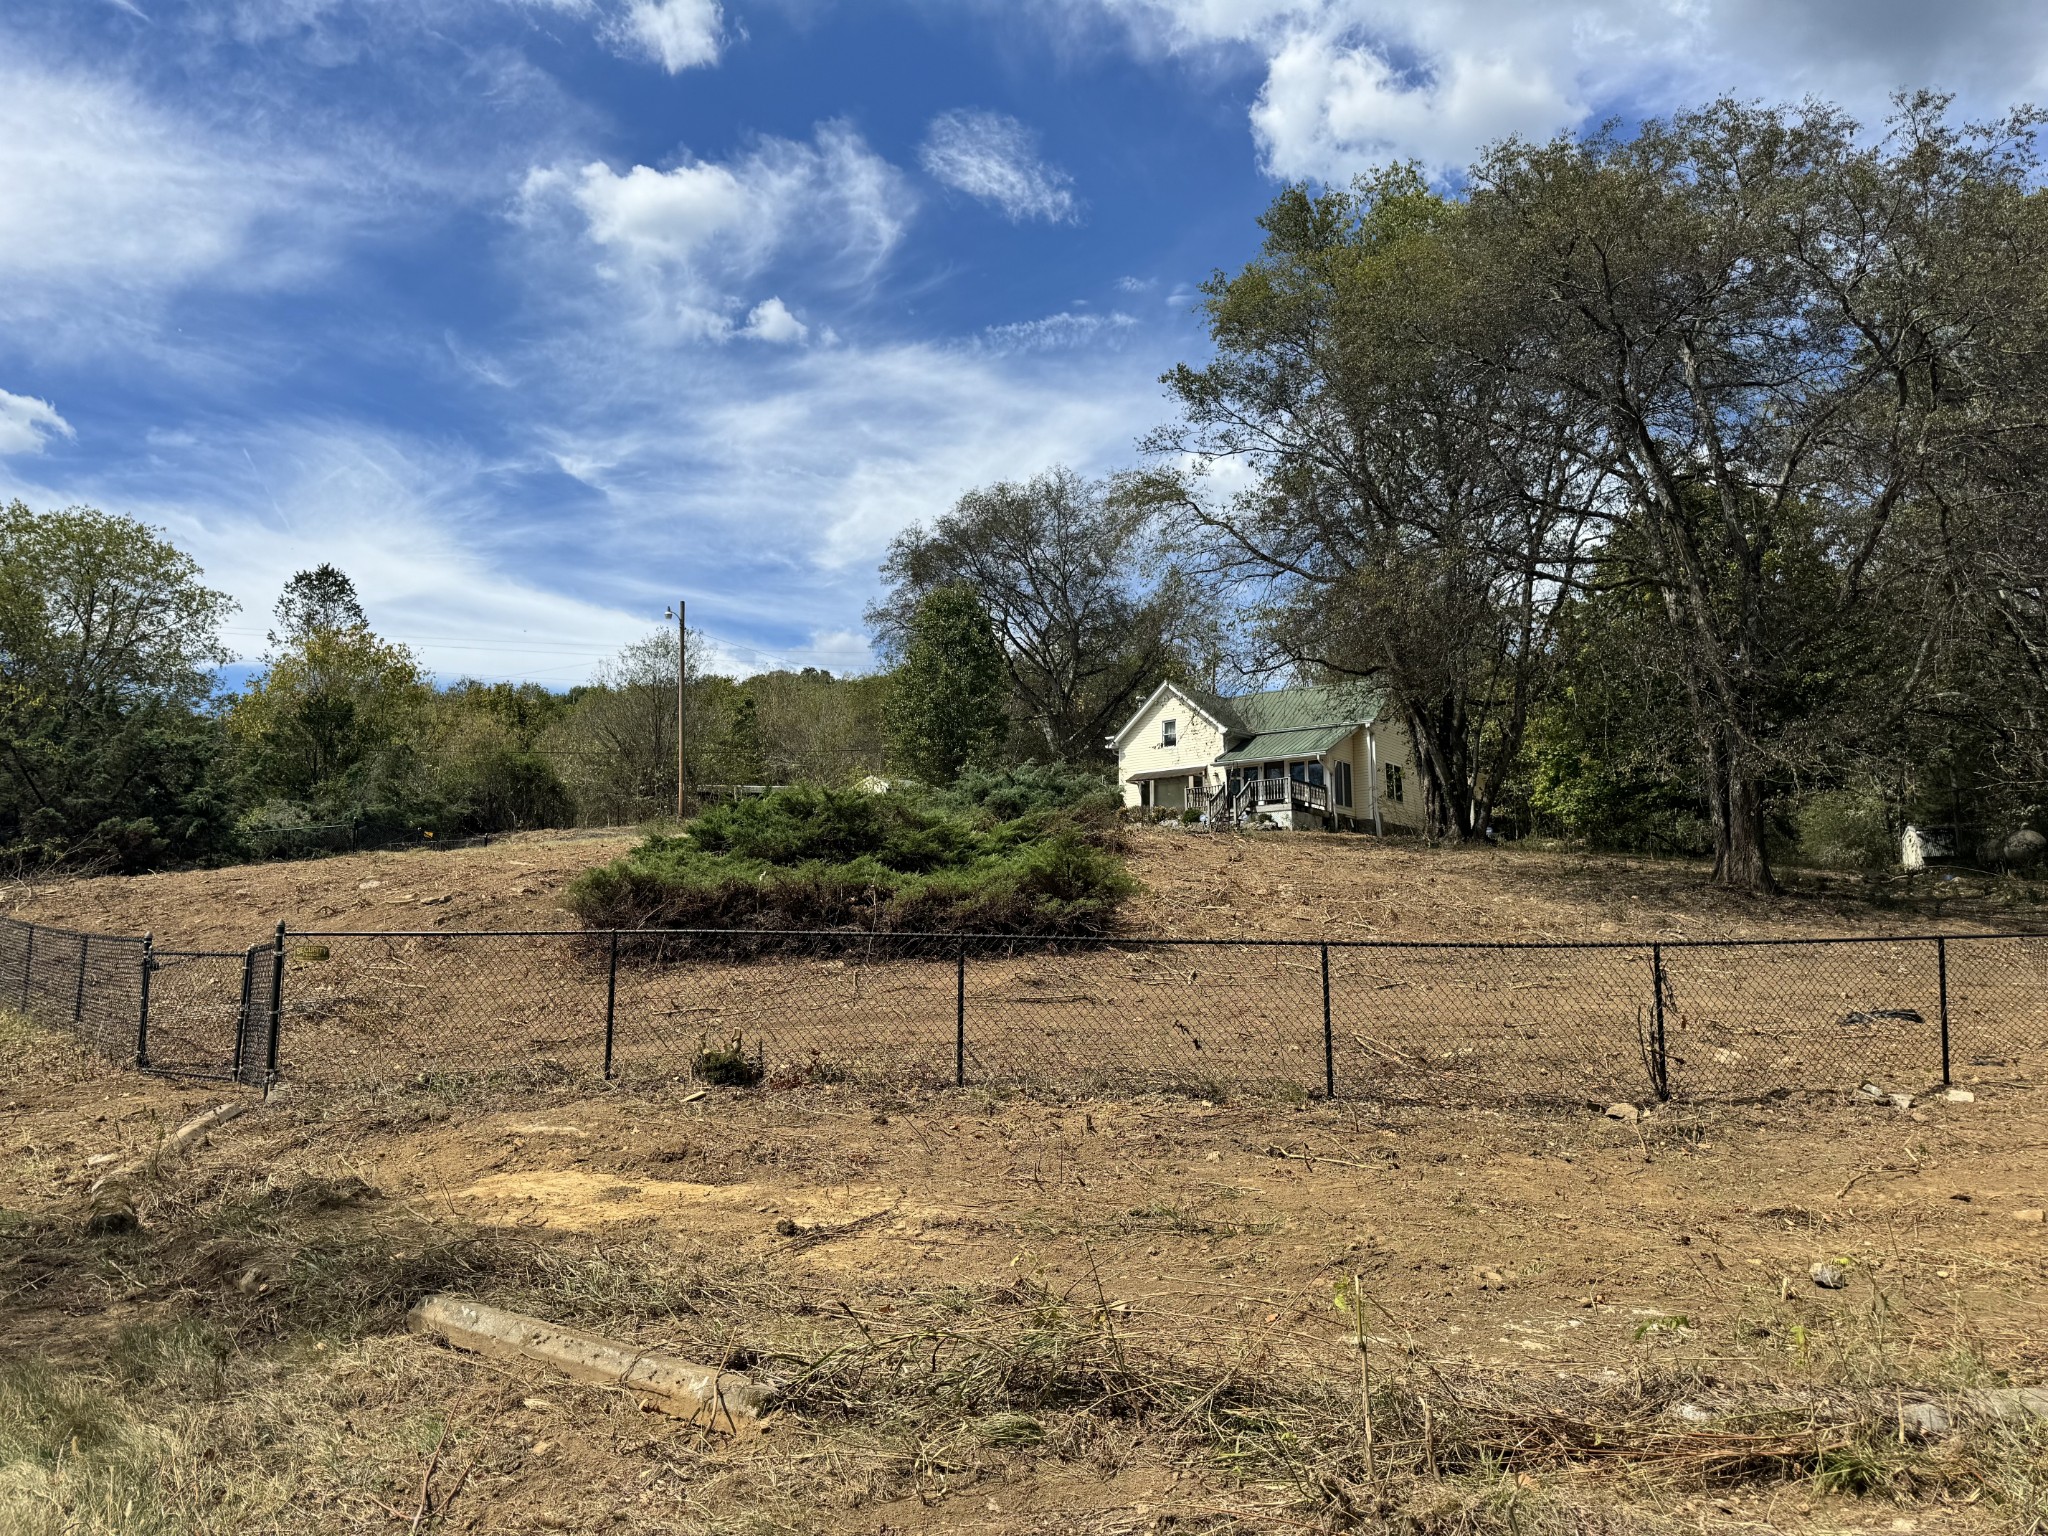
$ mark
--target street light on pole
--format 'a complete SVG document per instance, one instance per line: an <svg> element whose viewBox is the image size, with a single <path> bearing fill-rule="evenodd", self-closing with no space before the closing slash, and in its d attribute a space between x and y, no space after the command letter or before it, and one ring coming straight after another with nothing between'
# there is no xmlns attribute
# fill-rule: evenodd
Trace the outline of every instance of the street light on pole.
<svg viewBox="0 0 2048 1536"><path fill-rule="evenodd" d="M675 605L665 611L664 619L675 619L678 626L677 735L677 758L676 815L679 822L684 816L684 776L685 768L684 715L687 654L685 613L687 604L680 598Z"/></svg>

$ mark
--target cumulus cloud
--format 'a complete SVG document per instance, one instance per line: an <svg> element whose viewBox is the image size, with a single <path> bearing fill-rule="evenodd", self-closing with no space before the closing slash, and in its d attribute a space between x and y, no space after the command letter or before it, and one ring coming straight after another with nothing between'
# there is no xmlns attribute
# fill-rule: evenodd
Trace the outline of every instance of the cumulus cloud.
<svg viewBox="0 0 2048 1536"><path fill-rule="evenodd" d="M1958 0L1942 8L1900 0L1566 0L1538 7L1521 0L1045 0L1064 21L1079 7L1118 20L1141 53L1250 53L1266 74L1249 115L1264 166L1273 176L1342 179L1378 160L1415 157L1439 172L1461 168L1485 142L1509 133L1542 136L1582 126L1610 112L1665 111L1732 91L1777 100L1821 94L1875 121L1895 89L1925 84L1956 91L1972 111L1995 111L2048 90L2048 13L1998 0Z"/></svg>
<svg viewBox="0 0 2048 1536"><path fill-rule="evenodd" d="M789 345L803 342L808 337L808 327L791 312L779 297L771 297L754 307L741 334L770 344Z"/></svg>
<svg viewBox="0 0 2048 1536"><path fill-rule="evenodd" d="M810 144L770 137L732 162L689 161L664 171L638 164L621 173L599 161L574 170L538 167L527 175L520 199L521 216L534 225L566 214L581 240L600 252L599 273L656 295L682 333L718 340L732 333L733 290L795 252L820 258L813 271L845 283L870 278L902 239L916 204L904 177L845 124L825 124Z"/></svg>
<svg viewBox="0 0 2048 1536"><path fill-rule="evenodd" d="M997 206L1013 223L1040 218L1052 222L1073 222L1080 212L1067 174L1039 158L1033 133L1016 118L993 112L956 110L943 113L932 121L920 150L920 161L927 173L943 184Z"/></svg>
<svg viewBox="0 0 2048 1536"><path fill-rule="evenodd" d="M614 43L626 51L645 56L671 74L717 62L721 50L723 19L718 0L632 0L606 29Z"/></svg>
<svg viewBox="0 0 2048 1536"><path fill-rule="evenodd" d="M49 437L54 435L70 438L76 435L69 423L47 401L0 390L0 456L41 452Z"/></svg>

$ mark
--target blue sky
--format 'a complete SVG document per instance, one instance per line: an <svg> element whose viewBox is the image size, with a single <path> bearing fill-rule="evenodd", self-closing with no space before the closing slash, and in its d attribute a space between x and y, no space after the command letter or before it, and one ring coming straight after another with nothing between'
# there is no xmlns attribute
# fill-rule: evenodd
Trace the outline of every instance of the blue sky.
<svg viewBox="0 0 2048 1536"><path fill-rule="evenodd" d="M1286 178L1340 179L1386 158L1415 157L1445 175L1501 133L1542 135L1732 92L1774 100L1821 93L1876 120L1894 88L1930 83L1980 114L2048 96L2048 7L2012 0L1653 0L725 0L12 0L0 13L0 500L92 504L164 526L243 607L228 640L254 654L283 579L325 559L351 572L379 631L412 644L436 672L573 684L682 595L734 671L790 661L857 670L869 662L860 618L888 538L976 485L1064 463L1094 474L1134 462L1136 439L1165 415L1158 374L1204 351L1193 285L1254 251L1257 215Z"/></svg>

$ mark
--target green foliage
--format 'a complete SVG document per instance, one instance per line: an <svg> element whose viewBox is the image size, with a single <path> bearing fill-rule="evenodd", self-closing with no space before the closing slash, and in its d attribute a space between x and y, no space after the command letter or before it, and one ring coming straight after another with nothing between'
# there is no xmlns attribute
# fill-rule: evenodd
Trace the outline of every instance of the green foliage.
<svg viewBox="0 0 2048 1536"><path fill-rule="evenodd" d="M405 647L381 641L365 627L312 630L273 660L234 702L226 721L243 780L256 795L307 805L314 823L342 822L396 831L418 819L430 800L420 763L431 730L433 693L417 661Z"/></svg>
<svg viewBox="0 0 2048 1536"><path fill-rule="evenodd" d="M1201 600L1190 574L1154 559L1150 509L1119 494L1116 488L1056 467L1025 482L1001 482L969 491L930 525L907 529L893 541L881 572L890 590L867 614L884 654L910 662L924 603L951 587L970 591L988 619L1006 679L1002 694L1022 755L1043 755L1069 763L1101 763L1107 736L1164 675L1213 673L1221 645L1211 605ZM912 769L935 781L950 776Z"/></svg>
<svg viewBox="0 0 2048 1536"><path fill-rule="evenodd" d="M752 1087L759 1083L763 1075L760 1064L747 1056L742 1035L735 1034L730 1041L722 1044L713 1044L708 1037L700 1037L700 1046L692 1065L692 1077L715 1086Z"/></svg>
<svg viewBox="0 0 2048 1536"><path fill-rule="evenodd" d="M884 717L894 760L916 777L935 784L949 784L966 768L989 761L1004 736L1007 685L1003 656L988 615L971 588L953 584L933 591L919 602L909 622L903 662L894 675Z"/></svg>
<svg viewBox="0 0 2048 1536"><path fill-rule="evenodd" d="M211 716L212 669L227 658L217 631L234 604L203 584L198 566L149 527L86 507L41 514L16 501L0 511L0 850L31 862L103 863L126 870L214 855L227 839L231 810L216 764L217 727Z"/></svg>
<svg viewBox="0 0 2048 1536"><path fill-rule="evenodd" d="M1798 848L1802 858L1821 867L1849 870L1879 870L1895 864L1899 858L1897 832L1892 825L1885 797L1874 785L1819 792L1807 798L1797 811Z"/></svg>
<svg viewBox="0 0 2048 1536"><path fill-rule="evenodd" d="M1134 885L1113 852L1101 845L1103 824L1060 810L1040 810L1007 821L943 810L906 796L798 788L708 810L682 836L650 838L625 859L586 873L569 889L567 904L593 927L826 928L922 931L978 931L1057 934L1104 931Z"/></svg>
<svg viewBox="0 0 2048 1536"><path fill-rule="evenodd" d="M767 754L757 701L751 692L740 692L723 733L720 768L724 782L736 784L760 784L767 780Z"/></svg>
<svg viewBox="0 0 2048 1536"><path fill-rule="evenodd" d="M998 820L1010 820L1036 813L1066 809L1092 816L1113 815L1122 803L1114 781L1103 773L1058 763L1027 763L1000 768L968 768L948 788L933 795L936 803L977 811Z"/></svg>

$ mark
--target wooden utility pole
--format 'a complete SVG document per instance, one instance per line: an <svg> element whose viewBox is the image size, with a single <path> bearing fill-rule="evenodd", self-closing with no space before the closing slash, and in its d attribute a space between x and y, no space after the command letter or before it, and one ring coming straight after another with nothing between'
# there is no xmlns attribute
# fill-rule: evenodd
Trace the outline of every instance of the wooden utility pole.
<svg viewBox="0 0 2048 1536"><path fill-rule="evenodd" d="M685 690L687 657L686 603L680 598L669 616L674 616L678 625L677 734L676 758L677 772L676 799L676 816L678 821L683 820L685 800Z"/></svg>
<svg viewBox="0 0 2048 1536"><path fill-rule="evenodd" d="M682 683L690 674L690 628L684 619L689 606L680 598L676 598L676 819L682 821L682 705Z"/></svg>

